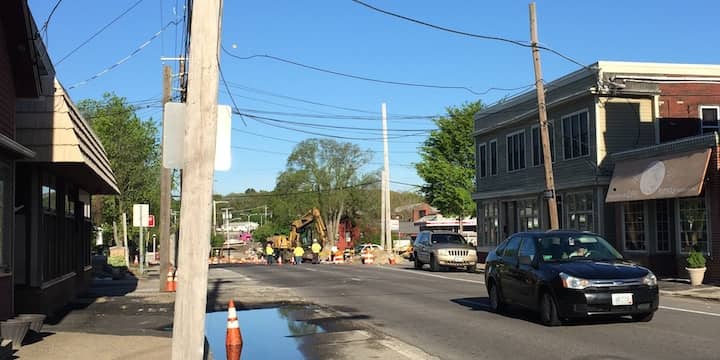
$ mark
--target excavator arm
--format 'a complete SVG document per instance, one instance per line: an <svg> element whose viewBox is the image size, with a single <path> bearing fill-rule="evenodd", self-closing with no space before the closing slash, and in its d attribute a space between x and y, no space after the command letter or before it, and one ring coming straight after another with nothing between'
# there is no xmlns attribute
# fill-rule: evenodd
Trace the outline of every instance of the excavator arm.
<svg viewBox="0 0 720 360"><path fill-rule="evenodd" d="M296 247L300 242L300 232L306 227L311 224L315 223L315 230L318 234L318 241L324 246L326 235L326 227L318 208L313 208L304 215L291 223L291 229L289 239L291 246Z"/></svg>

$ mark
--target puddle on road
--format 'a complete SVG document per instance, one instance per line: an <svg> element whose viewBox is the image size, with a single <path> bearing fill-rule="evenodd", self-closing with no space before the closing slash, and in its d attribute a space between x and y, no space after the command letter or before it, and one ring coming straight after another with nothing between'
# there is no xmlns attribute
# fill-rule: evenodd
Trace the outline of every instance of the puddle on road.
<svg viewBox="0 0 720 360"><path fill-rule="evenodd" d="M301 321L294 321L295 315L299 312L306 312L308 308L301 306L283 306L285 307L252 310L238 311L238 318L243 340L242 359L307 359L300 350L302 336L326 332L320 326ZM227 311L206 313L205 331L214 360L226 360L225 340L227 325Z"/></svg>

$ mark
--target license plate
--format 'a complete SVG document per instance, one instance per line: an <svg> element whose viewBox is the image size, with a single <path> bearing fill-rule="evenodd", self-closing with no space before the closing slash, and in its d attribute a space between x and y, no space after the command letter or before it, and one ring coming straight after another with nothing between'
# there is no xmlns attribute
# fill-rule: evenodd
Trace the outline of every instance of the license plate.
<svg viewBox="0 0 720 360"><path fill-rule="evenodd" d="M454 260L454 262L463 262L463 258L461 257L455 257Z"/></svg>
<svg viewBox="0 0 720 360"><path fill-rule="evenodd" d="M620 293L618 294L612 294L612 305L615 306L621 306L632 305L633 303L633 294L631 293Z"/></svg>

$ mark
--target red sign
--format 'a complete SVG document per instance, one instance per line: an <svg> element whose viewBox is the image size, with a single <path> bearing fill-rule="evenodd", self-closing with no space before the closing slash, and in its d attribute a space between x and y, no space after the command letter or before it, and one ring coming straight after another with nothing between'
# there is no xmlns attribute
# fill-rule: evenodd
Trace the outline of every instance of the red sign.
<svg viewBox="0 0 720 360"><path fill-rule="evenodd" d="M155 219L154 215L148 215L148 220L147 227L154 227L155 225Z"/></svg>

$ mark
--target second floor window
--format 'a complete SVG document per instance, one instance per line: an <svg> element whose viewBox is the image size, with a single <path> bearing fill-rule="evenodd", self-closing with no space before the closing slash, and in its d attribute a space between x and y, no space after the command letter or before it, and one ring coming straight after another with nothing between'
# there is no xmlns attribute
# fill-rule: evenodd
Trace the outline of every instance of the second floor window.
<svg viewBox="0 0 720 360"><path fill-rule="evenodd" d="M493 140L489 142L490 152L490 176L497 175L498 169L498 165L497 144L497 140Z"/></svg>
<svg viewBox="0 0 720 360"><path fill-rule="evenodd" d="M533 126L531 135L533 156L533 166L538 166L544 163L544 157L542 151L541 133L539 126ZM548 132L550 143L550 150L551 158L553 162L555 161L554 150L554 127L552 123L548 123Z"/></svg>
<svg viewBox="0 0 720 360"><path fill-rule="evenodd" d="M584 111L579 113L573 114L562 118L564 158L569 159L589 155L589 131L588 112Z"/></svg>
<svg viewBox="0 0 720 360"><path fill-rule="evenodd" d="M485 143L483 143L478 145L477 149L478 159L479 177L482 178L486 177L487 173L487 168L486 164L487 160L487 148Z"/></svg>
<svg viewBox="0 0 720 360"><path fill-rule="evenodd" d="M715 132L719 131L720 125L720 106L701 106L700 111L702 131L703 134Z"/></svg>
<svg viewBox="0 0 720 360"><path fill-rule="evenodd" d="M525 141L524 132L519 132L507 136L507 155L508 171L513 171L525 168Z"/></svg>

